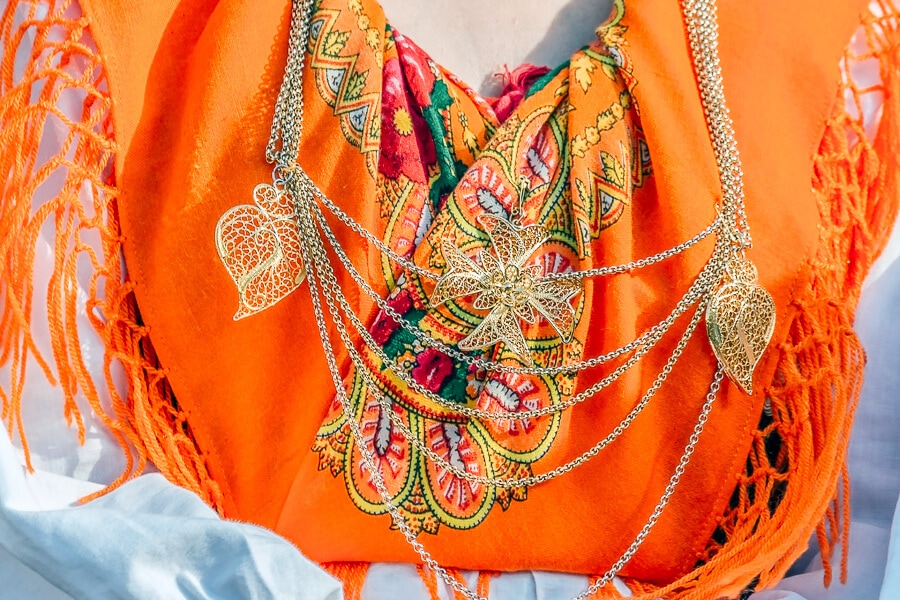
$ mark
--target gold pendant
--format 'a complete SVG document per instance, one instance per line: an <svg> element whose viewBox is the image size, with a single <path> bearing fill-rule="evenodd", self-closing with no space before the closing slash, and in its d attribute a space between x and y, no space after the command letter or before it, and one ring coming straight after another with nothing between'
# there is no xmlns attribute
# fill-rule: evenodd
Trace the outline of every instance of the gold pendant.
<svg viewBox="0 0 900 600"><path fill-rule="evenodd" d="M482 215L477 219L489 236L494 253L482 252L480 265L451 242L445 241L442 248L444 258L449 269L439 280L430 299L431 305L436 307L452 299L475 294L473 309L490 311L470 334L458 343L459 349L468 351L488 348L502 341L525 366L533 366L533 359L522 330L522 321L533 325L541 316L549 323L565 344L571 342L576 322L576 312L570 300L583 290L581 280L547 278L540 265L529 263L530 259L551 236L550 231L539 225L517 226L504 219L490 215Z"/></svg>
<svg viewBox="0 0 900 600"><path fill-rule="evenodd" d="M233 318L237 320L257 313L275 304L299 287L305 278L305 271L301 255L301 238L294 201L291 195L285 191L268 184L260 184L253 190L254 205L241 205L234 207L221 216L216 228L216 247L221 260L236 286L239 294L239 307Z"/></svg>
<svg viewBox="0 0 900 600"><path fill-rule="evenodd" d="M715 290L706 310L706 323L708 336L714 352L725 372L745 393L752 395L753 373L773 334L776 320L774 300L767 290L757 283L757 270L750 260L735 258L727 263L725 281Z"/></svg>

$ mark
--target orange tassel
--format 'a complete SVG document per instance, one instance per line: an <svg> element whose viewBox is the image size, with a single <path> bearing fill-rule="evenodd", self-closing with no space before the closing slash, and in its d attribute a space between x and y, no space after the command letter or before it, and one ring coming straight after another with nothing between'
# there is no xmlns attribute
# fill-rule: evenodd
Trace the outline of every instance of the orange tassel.
<svg viewBox="0 0 900 600"><path fill-rule="evenodd" d="M439 583L436 574L423 565L417 565L417 572L420 578L425 585L429 595L429 600L441 600L439 592Z"/></svg>
<svg viewBox="0 0 900 600"><path fill-rule="evenodd" d="M0 18L0 42L4 51L0 73L0 186L0 365L8 365L11 375L8 388L0 387L3 421L23 447L27 469L33 469L22 412L25 376L31 362L51 385L60 387L63 415L84 442L84 425L76 398L83 397L120 444L128 460L124 471L102 494L141 473L150 459L166 478L192 491L221 512L221 492L208 473L203 457L192 440L184 413L179 410L140 319L132 289L121 265L121 239L116 208L117 191L111 170L117 149L112 133L111 108L103 61L94 47L86 21L72 0L7 2ZM104 382L93 381L82 353L83 333L78 330L78 270L90 266L86 312L91 324L105 345ZM51 229L53 272L46 289L35 290L35 260L41 233ZM48 157L38 156L46 127L63 132L59 153ZM80 118L72 119L59 109L60 100L82 97ZM33 319L33 302L46 292L47 322ZM39 327L49 331L50 353L41 352L32 335ZM14 57L25 51L31 56L22 73L15 73ZM123 374L125 382L124 395L114 385L113 370ZM34 211L31 204L38 195L52 196Z"/></svg>
<svg viewBox="0 0 900 600"><path fill-rule="evenodd" d="M343 583L344 600L360 600L362 592L368 572L369 563L351 562L334 562L321 565L324 570Z"/></svg>

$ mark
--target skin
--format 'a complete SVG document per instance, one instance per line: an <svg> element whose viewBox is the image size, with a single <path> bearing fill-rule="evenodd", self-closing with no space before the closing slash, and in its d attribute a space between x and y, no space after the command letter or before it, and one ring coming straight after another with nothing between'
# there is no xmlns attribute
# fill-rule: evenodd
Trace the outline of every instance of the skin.
<svg viewBox="0 0 900 600"><path fill-rule="evenodd" d="M500 82L494 75L506 65L512 68L525 62L554 67L566 60L577 50L595 37L594 31L611 12L612 0L380 0L389 22L413 40L443 66L486 95L497 94Z"/></svg>

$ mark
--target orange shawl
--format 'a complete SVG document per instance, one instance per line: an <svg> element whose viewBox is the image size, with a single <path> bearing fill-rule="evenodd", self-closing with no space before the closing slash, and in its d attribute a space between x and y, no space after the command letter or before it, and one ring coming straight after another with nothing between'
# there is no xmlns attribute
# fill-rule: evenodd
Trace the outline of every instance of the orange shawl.
<svg viewBox="0 0 900 600"><path fill-rule="evenodd" d="M263 152L286 51L287 9L284 2L176 0L146 3L82 0L85 17L69 27L90 25L98 52L83 51L103 73L102 81L77 82L94 90L91 112L112 117L108 128L94 127L75 160L98 185L98 218L71 211L77 198L63 196L31 217L25 205L36 180L29 172L36 130L7 127L0 164L14 176L5 189L0 224L21 234L4 237L2 357L19 374L29 353L29 266L20 251L48 215L56 217L59 235L76 237L89 227L102 231L105 256L94 258L96 324L109 348L108 361L123 364L131 387L108 414L81 366L65 283L83 246L60 245L57 288L55 367L42 363L68 394L86 393L139 458L138 472L148 457L173 481L196 491L226 515L273 528L319 562L416 561L416 557L384 516L367 515L350 498L343 479L322 471L321 451L314 451L334 395L304 287L254 317L233 322L235 288L214 252L213 235L218 218L271 176ZM887 95L879 137L870 140L840 100L837 68L863 2L820 4L802 1L772 11L759 3L729 4L720 7L721 53L727 93L744 164L747 209L761 281L775 298L779 319L771 348L757 370L757 392L750 398L729 385L714 409L690 466L658 525L622 574L664 587L647 593L735 593L757 577L764 586L781 576L818 523L826 552L847 518L834 506L863 358L850 326L862 277L882 246L896 206L891 145L896 143L896 99ZM657 397L626 433L596 459L561 478L527 490L527 499L495 508L467 530L444 526L419 536L442 564L485 570L545 569L583 573L605 572L647 520L685 446L710 379L714 362L706 342L697 334ZM597 265L626 263L675 245L702 230L713 218L719 185L677 1L632 0L620 23L636 105L654 169L648 183L626 196L627 206L615 226L592 239ZM348 106L324 93L316 75L335 68L372 73L353 97L376 113L381 93L380 62L389 59L384 14L374 1L320 2L324 32L346 37L343 52L315 47L303 81L307 112L299 161L323 190L368 230L383 231L371 161L379 138L370 129L346 143ZM708 241L664 264L587 287L579 334L587 358L623 345L665 317L708 257ZM654 380L678 338L674 333L602 395L561 416L552 446L527 467L539 474L578 455L613 428ZM365 278L386 294L380 253L337 225L338 237ZM890 21L864 20L889 90L897 35ZM360 319L371 324L377 309L343 272L338 277ZM2 396L11 427L18 422L19 376ZM7 123L29 122L20 98L11 95L1 116ZM575 87L581 53L552 81ZM480 144L492 133L475 114L467 115ZM114 156L114 180L102 175L103 156ZM603 375L590 372L577 381L577 392ZM122 276L116 256L123 249L128 276ZM12 40L10 14L6 14L3 39ZM765 449L777 437L775 457Z"/></svg>

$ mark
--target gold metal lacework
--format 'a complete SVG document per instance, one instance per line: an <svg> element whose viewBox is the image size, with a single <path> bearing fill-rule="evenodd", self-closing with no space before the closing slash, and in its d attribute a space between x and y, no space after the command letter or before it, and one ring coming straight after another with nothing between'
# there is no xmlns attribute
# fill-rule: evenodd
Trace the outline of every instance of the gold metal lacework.
<svg viewBox="0 0 900 600"><path fill-rule="evenodd" d="M470 334L457 344L461 350L472 350L490 347L501 341L526 365L531 366L533 362L521 326L521 320L533 325L540 314L553 328L565 344L571 341L575 322L575 312L569 301L582 290L581 280L545 279L541 265L525 263L551 236L549 230L539 225L519 227L504 219L489 215L481 215L479 221L489 236L494 254L483 250L480 265L450 241L445 240L442 246L443 257L450 268L439 280L430 300L432 305L436 307L451 299L477 294L473 304L474 309L490 311Z"/></svg>
<svg viewBox="0 0 900 600"><path fill-rule="evenodd" d="M256 185L253 193L254 205L239 205L229 210L219 219L215 234L217 251L224 265L237 287L239 295L239 307L233 318L237 320L254 314L272 306L298 288L303 282L306 275L301 255L300 229L297 220L295 203L291 195L282 189L266 184Z"/></svg>
<svg viewBox="0 0 900 600"><path fill-rule="evenodd" d="M775 320L775 304L770 294L757 283L757 270L750 261L735 258L726 265L725 280L715 292L708 305L706 315L707 332L714 353L728 376L747 394L752 394L753 373L774 332Z"/></svg>

